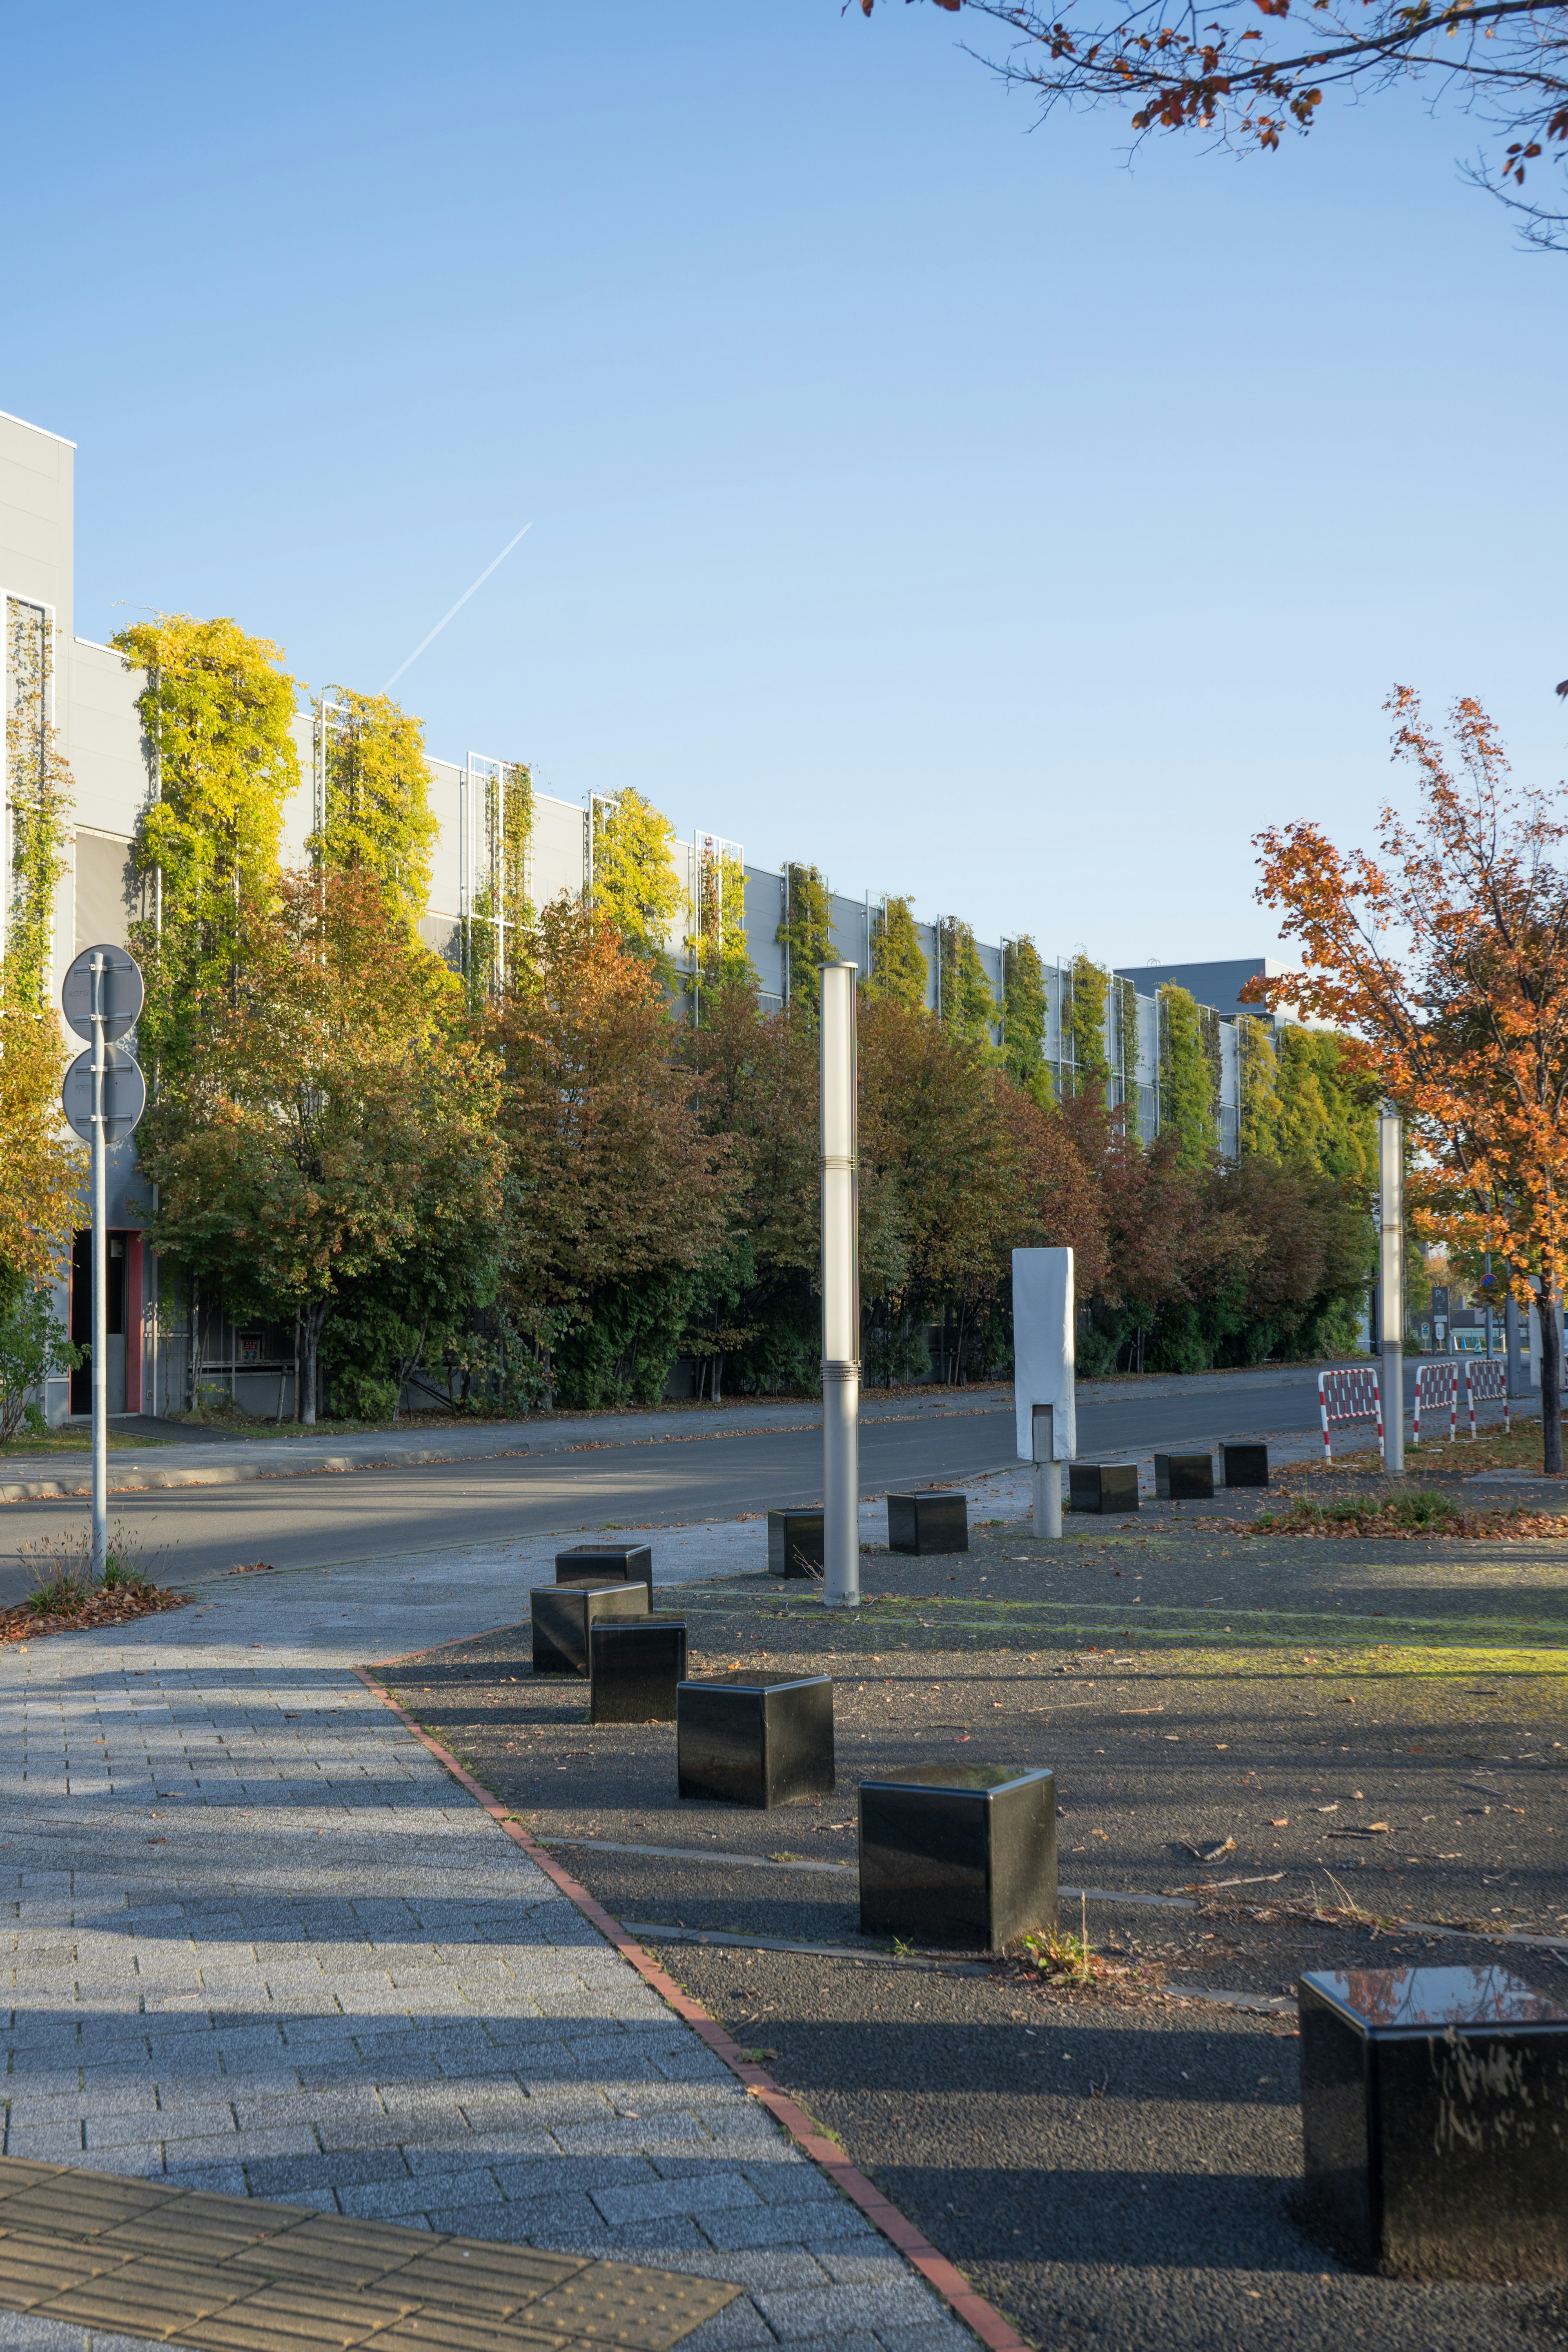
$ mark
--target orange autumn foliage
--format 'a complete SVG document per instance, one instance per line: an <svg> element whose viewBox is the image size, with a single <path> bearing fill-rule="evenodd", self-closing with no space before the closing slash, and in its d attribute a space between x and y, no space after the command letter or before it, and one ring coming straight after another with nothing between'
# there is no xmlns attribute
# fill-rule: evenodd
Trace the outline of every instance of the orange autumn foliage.
<svg viewBox="0 0 1568 2352"><path fill-rule="evenodd" d="M1413 819L1385 806L1379 818L1379 853L1342 852L1308 821L1261 833L1261 902L1281 912L1283 934L1300 941L1305 971L1254 989L1352 1032L1386 1095L1410 1119L1420 1153L1413 1195L1422 1229L1503 1256L1515 1297L1556 1309L1568 1270L1568 880L1561 857L1568 829L1560 795L1513 784L1494 723L1474 698L1459 699L1450 713L1453 765L1408 687L1392 694L1394 756L1415 767L1422 798ZM1542 1387L1547 1468L1563 1467L1561 1324L1555 1311L1542 1312Z"/></svg>

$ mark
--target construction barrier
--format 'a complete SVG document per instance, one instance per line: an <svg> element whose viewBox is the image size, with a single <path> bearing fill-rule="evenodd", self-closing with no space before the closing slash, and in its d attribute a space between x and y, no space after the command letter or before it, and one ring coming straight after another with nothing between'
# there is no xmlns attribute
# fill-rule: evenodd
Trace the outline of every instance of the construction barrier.
<svg viewBox="0 0 1568 2352"><path fill-rule="evenodd" d="M1331 1461L1331 1423L1340 1424L1368 1420L1374 1423L1379 1450L1384 1451L1384 1431L1379 1381L1375 1370L1354 1368L1321 1371L1318 1380L1320 1407L1326 1461Z"/></svg>
<svg viewBox="0 0 1568 2352"><path fill-rule="evenodd" d="M1420 1446L1422 1409L1439 1415L1444 1403L1448 1407L1449 1444L1456 1439L1458 1388L1458 1364L1452 1360L1421 1363L1417 1368L1415 1392L1413 1445Z"/></svg>
<svg viewBox="0 0 1568 2352"><path fill-rule="evenodd" d="M1502 1401L1504 1433L1508 1433L1510 1427L1510 1409L1508 1392L1506 1362L1496 1360L1471 1362L1468 1359L1465 1363L1466 1385L1470 1440L1474 1441L1477 1433L1475 1407L1478 1401Z"/></svg>

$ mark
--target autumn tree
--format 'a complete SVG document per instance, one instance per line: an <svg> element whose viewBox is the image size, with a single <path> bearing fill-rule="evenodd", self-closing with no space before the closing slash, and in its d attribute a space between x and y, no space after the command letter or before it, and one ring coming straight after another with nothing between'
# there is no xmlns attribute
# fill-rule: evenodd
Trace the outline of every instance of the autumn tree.
<svg viewBox="0 0 1568 2352"><path fill-rule="evenodd" d="M168 1075L139 1132L143 1172L160 1190L153 1244L191 1278L220 1286L229 1312L295 1323L300 1338L299 1409L307 1423L315 1421L321 1341L336 1314L363 1314L370 1301L398 1328L383 1333L398 1376L388 1401L417 1361L434 1322L455 1322L493 1292L500 1240L501 1150L494 1127L498 1087L492 1061L468 1028L458 980L410 935L399 909L387 910L377 877L364 869L280 875L272 908L251 911L243 937L243 985L215 984L197 995L187 1014L195 1050L188 1066Z"/></svg>
<svg viewBox="0 0 1568 2352"><path fill-rule="evenodd" d="M1075 954L1068 976L1067 1003L1064 1025L1070 1044L1076 1087L1081 1091L1086 1083L1098 1087L1106 1100L1110 1100L1110 1065L1107 1048L1107 1017L1111 975L1081 950Z"/></svg>
<svg viewBox="0 0 1568 2352"><path fill-rule="evenodd" d="M1568 11L1560 0L1446 0L1438 7L1394 0L1317 0L1293 16L1289 0L1222 0L1199 16L1175 0L1127 7L1087 0L1055 10L1002 0L933 0L945 12L991 20L1007 38L994 70L1036 100L1042 119L1057 109L1110 108L1126 116L1133 134L1188 131L1237 152L1276 151L1288 135L1308 133L1331 93L1353 100L1407 83L1451 93L1493 133L1494 154L1469 175L1502 198L1523 219L1527 238L1544 247L1563 244L1568 222L1562 202L1540 204L1521 194L1540 157L1561 165L1568 159ZM863 15L871 16L876 0L859 0Z"/></svg>
<svg viewBox="0 0 1568 2352"><path fill-rule="evenodd" d="M826 881L816 867L791 862L784 868L784 910L774 938L784 952L785 1003L795 1006L807 1025L815 1025L820 1010L820 966L837 960L838 951L833 936L831 894Z"/></svg>
<svg viewBox="0 0 1568 2352"><path fill-rule="evenodd" d="M244 632L233 619L162 615L118 632L111 643L144 677L137 700L152 778L152 795L132 843L132 861L142 886L144 912L132 927L132 946L143 970L148 1000L138 1028L141 1056L152 1076L175 1078L197 1049L197 1008L236 980L247 926L267 920L276 901L283 806L302 781L292 730L296 686L275 643Z"/></svg>
<svg viewBox="0 0 1568 2352"><path fill-rule="evenodd" d="M501 1060L500 1129L506 1144L509 1227L507 1298L516 1327L531 1335L553 1392L579 1405L650 1400L661 1393L695 1297L699 1276L725 1248L734 1182L726 1139L705 1131L700 1111L701 1078L686 1059L656 968L629 946L605 914L582 903L557 899L541 911L514 988L497 1008L493 1033Z"/></svg>
<svg viewBox="0 0 1568 2352"><path fill-rule="evenodd" d="M424 914L429 901L432 855L439 829L429 805L430 771L424 749L423 723L384 695L368 696L334 685L316 703L316 721L324 775L323 830L309 843L312 858L331 870L368 873L377 879L383 907L412 928Z"/></svg>
<svg viewBox="0 0 1568 2352"><path fill-rule="evenodd" d="M591 903L595 912L609 923L627 951L655 972L666 989L674 989L675 966L670 951L671 931L682 910L684 894L670 855L676 831L667 817L630 786L610 798L595 796L591 804Z"/></svg>
<svg viewBox="0 0 1568 2352"><path fill-rule="evenodd" d="M1055 1099L1046 1059L1048 1000L1044 963L1032 938L1026 934L1005 943L1003 950L1002 1045L1003 1065L1011 1082L1044 1109Z"/></svg>
<svg viewBox="0 0 1568 2352"><path fill-rule="evenodd" d="M970 925L948 918L938 924L938 949L940 962L939 1011L942 1023L975 1051L984 1053L993 1048L999 1008Z"/></svg>
<svg viewBox="0 0 1568 2352"><path fill-rule="evenodd" d="M1568 1260L1568 881L1561 858L1565 824L1553 794L1513 785L1495 726L1477 701L1462 698L1449 713L1453 763L1409 688L1398 687L1391 698L1395 755L1415 770L1421 803L1413 819L1386 805L1380 815L1377 853L1342 852L1308 820L1262 833L1261 902L1279 911L1283 933L1300 941L1305 971L1284 981L1251 983L1258 997L1289 998L1357 1037L1367 1067L1412 1121L1426 1166L1418 1202L1426 1229L1471 1249L1489 1248L1505 1263L1516 1297L1541 1305L1542 1416L1546 1470L1563 1470L1561 1307Z"/></svg>
<svg viewBox="0 0 1568 2352"><path fill-rule="evenodd" d="M765 1391L813 1390L820 1379L818 1045L798 1008L763 1013L753 990L726 989L709 997L702 1027L685 1040L684 1055L700 1077L700 1112L704 1130L727 1150L733 1186L724 1247L714 1257L712 1280L695 1299L686 1344L712 1363L710 1374ZM868 1204L874 1230L877 1204Z"/></svg>
<svg viewBox="0 0 1568 2352"><path fill-rule="evenodd" d="M742 861L725 844L711 844L699 855L687 944L689 961L688 986L695 1020L704 1019L704 1003L713 991L734 989L754 993L758 979L749 953L745 912L745 879Z"/></svg>
<svg viewBox="0 0 1568 2352"><path fill-rule="evenodd" d="M1205 1026L1203 1010L1187 989L1168 983L1158 990L1161 1018L1160 1089L1161 1129L1173 1137L1178 1156L1184 1168L1203 1168L1213 1160L1218 1146L1216 1106L1218 1089L1215 1054Z"/></svg>
<svg viewBox="0 0 1568 2352"><path fill-rule="evenodd" d="M870 1002L894 1002L914 1010L924 1010L930 996L930 971L908 897L888 898L874 919L871 951L871 971L866 982L866 994Z"/></svg>

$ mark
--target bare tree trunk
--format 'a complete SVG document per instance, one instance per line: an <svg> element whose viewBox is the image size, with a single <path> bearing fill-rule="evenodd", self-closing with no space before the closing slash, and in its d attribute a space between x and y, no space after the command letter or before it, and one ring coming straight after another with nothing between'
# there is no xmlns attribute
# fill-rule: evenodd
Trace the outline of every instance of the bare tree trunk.
<svg viewBox="0 0 1568 2352"><path fill-rule="evenodd" d="M318 1358L320 1339L330 1310L325 1301L312 1304L306 1307L301 1318L304 1358L304 1406L302 1419L306 1426L314 1426L317 1419Z"/></svg>
<svg viewBox="0 0 1568 2352"><path fill-rule="evenodd" d="M1551 1475L1563 1470L1563 1415L1562 1407L1563 1361L1562 1318L1562 1293L1543 1278L1539 1298L1539 1318L1542 1362L1540 1367L1544 1470Z"/></svg>
<svg viewBox="0 0 1568 2352"><path fill-rule="evenodd" d="M711 1391L710 1400L715 1405L721 1401L721 1387L723 1355L720 1353L715 1355L712 1360Z"/></svg>
<svg viewBox="0 0 1568 2352"><path fill-rule="evenodd" d="M403 1389L419 1365L428 1328L429 1316L427 1312L420 1328L418 1339L411 1355L404 1364L399 1374L393 1412L394 1426L398 1426Z"/></svg>
<svg viewBox="0 0 1568 2352"><path fill-rule="evenodd" d="M292 1417L295 1423L299 1424L302 1419L301 1352L301 1334L300 1318L297 1315L295 1321Z"/></svg>

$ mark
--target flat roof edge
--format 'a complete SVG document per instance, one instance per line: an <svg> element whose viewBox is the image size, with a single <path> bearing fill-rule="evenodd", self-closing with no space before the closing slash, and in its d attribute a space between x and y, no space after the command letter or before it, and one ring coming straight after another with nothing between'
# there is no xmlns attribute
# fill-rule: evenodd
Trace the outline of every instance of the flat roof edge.
<svg viewBox="0 0 1568 2352"><path fill-rule="evenodd" d="M36 432L44 437L47 437L74 451L78 445L73 441L31 421L16 415L8 412L0 412L0 421L16 423L26 429Z"/></svg>

